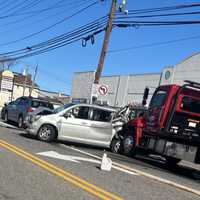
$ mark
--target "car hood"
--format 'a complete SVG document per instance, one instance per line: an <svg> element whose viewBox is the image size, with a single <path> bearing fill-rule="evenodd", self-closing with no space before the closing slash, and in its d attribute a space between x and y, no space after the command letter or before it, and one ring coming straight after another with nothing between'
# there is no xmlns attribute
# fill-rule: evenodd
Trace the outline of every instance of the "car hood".
<svg viewBox="0 0 200 200"><path fill-rule="evenodd" d="M33 115L46 115L53 114L53 110L50 109L45 107L40 107L36 109L31 113L29 114Z"/></svg>

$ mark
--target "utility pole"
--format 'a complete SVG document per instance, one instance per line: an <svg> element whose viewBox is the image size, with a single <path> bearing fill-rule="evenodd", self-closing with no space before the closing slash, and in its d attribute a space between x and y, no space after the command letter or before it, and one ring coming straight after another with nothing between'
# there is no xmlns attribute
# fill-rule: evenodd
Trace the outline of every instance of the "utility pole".
<svg viewBox="0 0 200 200"><path fill-rule="evenodd" d="M25 94L26 85L27 81L28 71L28 67L27 65L24 71L24 77L25 75L23 86L23 97Z"/></svg>
<svg viewBox="0 0 200 200"><path fill-rule="evenodd" d="M36 78L38 69L38 63L35 68L34 75L33 74L33 79L30 91L29 96L33 95L32 94L32 92L34 88Z"/></svg>
<svg viewBox="0 0 200 200"><path fill-rule="evenodd" d="M99 60L98 66L95 74L95 78L94 83L97 84L99 83L99 79L100 79L103 68L105 58L108 47L110 36L112 29L113 17L114 19L116 9L117 1L118 0L112 0L112 3L110 11L109 18L106 28L106 30L104 38L103 46L101 52L101 54Z"/></svg>

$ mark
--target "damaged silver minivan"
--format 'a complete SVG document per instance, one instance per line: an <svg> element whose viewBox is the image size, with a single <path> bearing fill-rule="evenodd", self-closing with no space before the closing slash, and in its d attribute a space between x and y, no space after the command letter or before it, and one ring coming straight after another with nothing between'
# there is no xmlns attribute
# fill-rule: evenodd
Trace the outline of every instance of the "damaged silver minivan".
<svg viewBox="0 0 200 200"><path fill-rule="evenodd" d="M37 138L43 141L50 142L56 139L69 141L74 142L87 144L104 147L110 147L115 151L117 151L120 145L120 141L115 137L117 132L117 128L113 126L112 121L113 117L116 112L113 108L95 105L85 104L67 104L56 109L51 113L43 115L35 115L31 116L28 120L27 127L27 131L29 134L37 136Z"/></svg>

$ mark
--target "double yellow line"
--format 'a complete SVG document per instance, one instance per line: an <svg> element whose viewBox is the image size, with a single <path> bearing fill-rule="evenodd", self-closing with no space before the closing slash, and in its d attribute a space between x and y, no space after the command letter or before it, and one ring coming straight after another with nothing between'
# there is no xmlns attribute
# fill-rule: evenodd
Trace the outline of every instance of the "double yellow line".
<svg viewBox="0 0 200 200"><path fill-rule="evenodd" d="M22 157L27 160L28 160L46 170L60 177L61 177L67 181L83 189L93 195L101 199L108 200L122 200L122 198L116 195L106 191L82 179L72 174L45 161L11 144L10 144L3 140L0 140L0 146Z"/></svg>

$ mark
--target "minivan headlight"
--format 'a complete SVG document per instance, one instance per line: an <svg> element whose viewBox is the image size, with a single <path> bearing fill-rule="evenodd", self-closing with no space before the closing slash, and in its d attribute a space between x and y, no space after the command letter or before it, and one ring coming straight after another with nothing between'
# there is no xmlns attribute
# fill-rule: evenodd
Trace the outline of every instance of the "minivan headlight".
<svg viewBox="0 0 200 200"><path fill-rule="evenodd" d="M31 118L31 122L34 122L40 119L42 117L40 115L36 115Z"/></svg>

